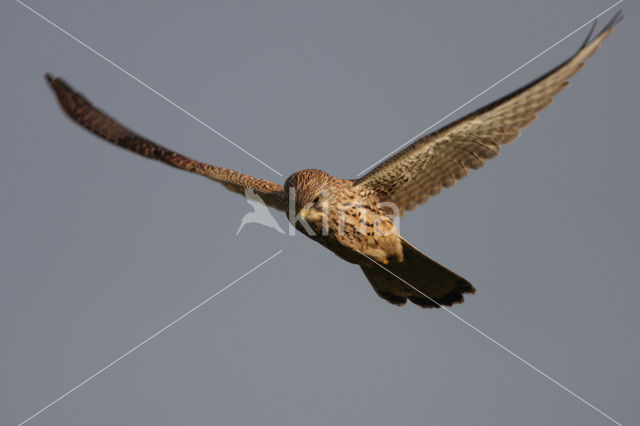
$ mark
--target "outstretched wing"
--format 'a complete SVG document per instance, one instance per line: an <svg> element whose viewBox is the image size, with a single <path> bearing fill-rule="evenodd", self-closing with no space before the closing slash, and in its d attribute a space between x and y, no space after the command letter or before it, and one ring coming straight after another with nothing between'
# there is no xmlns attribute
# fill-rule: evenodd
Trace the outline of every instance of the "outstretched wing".
<svg viewBox="0 0 640 426"><path fill-rule="evenodd" d="M272 182L260 179L229 169L199 162L163 147L133 132L94 106L90 102L61 79L52 77L47 73L46 78L57 97L59 104L67 115L74 121L96 135L116 145L151 159L157 160L174 167L203 176L223 184L227 189L244 195L246 187L252 189L267 205L283 211L287 210L286 193L282 186Z"/></svg>
<svg viewBox="0 0 640 426"><path fill-rule="evenodd" d="M430 196L437 195L443 187L451 187L458 180L466 176L470 170L482 167L487 160L498 155L500 145L508 143L519 136L520 130L535 120L538 112L552 103L553 97L569 84L568 79L582 68L586 59L591 56L623 17L619 11L599 34L591 40L594 25L580 49L570 58L538 79L492 103L434 132L419 139L382 163L360 179L354 180L354 189L359 189L363 196L377 197L378 201L394 203L401 214L427 201Z"/></svg>

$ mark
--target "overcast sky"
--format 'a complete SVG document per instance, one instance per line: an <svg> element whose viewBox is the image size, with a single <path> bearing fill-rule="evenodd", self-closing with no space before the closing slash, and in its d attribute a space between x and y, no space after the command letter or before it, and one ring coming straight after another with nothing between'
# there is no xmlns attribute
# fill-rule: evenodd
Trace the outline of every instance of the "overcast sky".
<svg viewBox="0 0 640 426"><path fill-rule="evenodd" d="M348 179L609 7L614 1L586 0L423 2L369 2L25 1L30 6L281 173L276 174L13 0L0 2L0 127L3 131L0 182L0 425L16 425L275 253L283 252L195 311L31 420L31 425L164 425L187 424L256 425L390 424L591 425L612 424L608 419L444 310L392 306L377 296L359 269L303 236L291 237L252 223L234 235L250 204L219 185L109 146L71 123L58 108L41 76L47 71L63 77L96 104L148 138L190 156L281 183L297 169L317 168ZM408 240L436 260L469 280L478 291L451 310L620 423L635 424L640 414L640 325L639 126L640 97L639 4L628 0L621 5L627 16L563 94L495 160L401 219L400 229ZM574 52L586 36L586 27L459 111L452 119L483 105L533 79ZM281 226L287 225L285 215L274 213Z"/></svg>

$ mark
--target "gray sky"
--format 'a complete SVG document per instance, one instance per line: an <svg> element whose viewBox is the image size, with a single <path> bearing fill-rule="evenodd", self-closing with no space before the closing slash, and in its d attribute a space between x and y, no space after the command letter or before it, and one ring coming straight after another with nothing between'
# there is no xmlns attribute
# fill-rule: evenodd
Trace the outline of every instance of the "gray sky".
<svg viewBox="0 0 640 426"><path fill-rule="evenodd" d="M207 180L141 158L101 142L63 117L42 79L45 70L64 77L92 101L143 135L192 157L283 183L284 180L14 1L0 3L0 122L4 134L0 159L0 424L17 424L280 249L283 253L32 420L32 425L310 424L389 424L608 425L607 419L444 311L392 306L376 296L360 270L304 237L289 237L257 225L247 225L237 238L234 233L250 206L240 197ZM605 1L334 2L170 2L29 1L32 7L287 176L297 169L315 167L348 179L614 3ZM494 161L403 218L400 229L410 242L473 283L478 291L452 310L623 424L635 423L640 413L639 265L640 233L638 218L640 75L638 2L623 2L626 18L551 107ZM487 103L544 72L575 51L587 33L584 29L469 105L456 116Z"/></svg>

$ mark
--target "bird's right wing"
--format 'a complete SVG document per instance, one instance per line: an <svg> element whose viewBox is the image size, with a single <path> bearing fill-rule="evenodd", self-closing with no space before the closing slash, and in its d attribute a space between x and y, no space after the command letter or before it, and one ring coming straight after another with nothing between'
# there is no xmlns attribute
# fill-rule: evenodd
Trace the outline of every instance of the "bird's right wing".
<svg viewBox="0 0 640 426"><path fill-rule="evenodd" d="M56 95L59 103L66 114L74 121L96 135L116 145L151 159L157 160L174 167L206 177L222 184L230 190L244 195L246 187L252 189L267 205L283 211L287 210L286 192L282 186L275 183L257 178L229 169L199 162L163 147L133 132L94 106L90 102L61 79L53 77L47 74L46 79Z"/></svg>

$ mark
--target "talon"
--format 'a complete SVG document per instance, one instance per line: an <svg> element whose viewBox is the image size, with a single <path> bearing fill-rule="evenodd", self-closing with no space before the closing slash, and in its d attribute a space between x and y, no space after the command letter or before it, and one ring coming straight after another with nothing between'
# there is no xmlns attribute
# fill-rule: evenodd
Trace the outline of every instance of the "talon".
<svg viewBox="0 0 640 426"><path fill-rule="evenodd" d="M388 259L384 259L380 262L384 265L388 265L389 264L389 260Z"/></svg>

